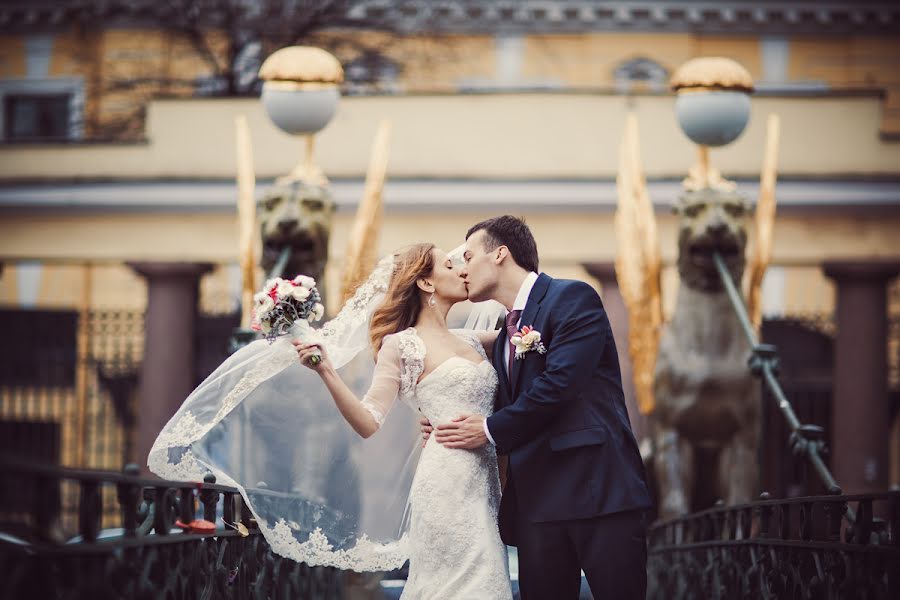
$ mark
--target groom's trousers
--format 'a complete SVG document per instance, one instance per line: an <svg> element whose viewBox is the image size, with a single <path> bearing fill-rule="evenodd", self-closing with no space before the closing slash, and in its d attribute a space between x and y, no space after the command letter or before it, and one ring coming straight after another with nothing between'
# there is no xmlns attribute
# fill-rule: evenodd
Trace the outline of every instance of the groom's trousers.
<svg viewBox="0 0 900 600"><path fill-rule="evenodd" d="M645 510L633 510L586 519L539 523L532 523L516 514L515 521L519 566L519 585L522 600L576 600L579 596L582 569L595 599L613 598L627 600L644 599L646 594L646 569L647 555Z"/></svg>

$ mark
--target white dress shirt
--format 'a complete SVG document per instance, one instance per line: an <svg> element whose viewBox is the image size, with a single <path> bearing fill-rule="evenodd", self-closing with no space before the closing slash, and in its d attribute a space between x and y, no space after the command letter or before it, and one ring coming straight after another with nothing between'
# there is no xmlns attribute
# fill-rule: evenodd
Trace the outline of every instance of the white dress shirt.
<svg viewBox="0 0 900 600"><path fill-rule="evenodd" d="M521 311L519 320L516 325L518 329L521 324L521 314L523 314L531 291L539 275L534 272L529 272L521 285L518 293L512 308L513 311L517 310ZM510 344L507 342L504 346L504 359L503 363L508 377ZM484 425L484 430L487 437L492 445L496 445L487 425L487 421L485 418Z"/></svg>

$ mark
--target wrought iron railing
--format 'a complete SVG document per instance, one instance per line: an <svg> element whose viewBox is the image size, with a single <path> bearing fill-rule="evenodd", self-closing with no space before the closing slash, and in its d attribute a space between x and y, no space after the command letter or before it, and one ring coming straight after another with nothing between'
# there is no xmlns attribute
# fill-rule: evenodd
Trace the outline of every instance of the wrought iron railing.
<svg viewBox="0 0 900 600"><path fill-rule="evenodd" d="M876 599L900 597L900 490L878 494L819 496L774 500L763 494L758 501L743 505L727 507L722 506L655 524L649 535L648 576L649 597L662 599L725 598L730 599L809 598L820 599L855 598ZM852 506L857 518L852 522L846 517Z"/></svg>
<svg viewBox="0 0 900 600"><path fill-rule="evenodd" d="M777 378L778 364L777 350L775 346L759 342L742 300L724 260L718 253L713 253L713 259L722 283L745 335L753 350L749 367L752 373L761 378L774 398L791 431L790 444L794 454L806 458L829 493L837 495L841 493L841 489L822 458L825 449L823 428L815 425L804 425L798 419ZM855 515L851 508L847 517L852 521Z"/></svg>
<svg viewBox="0 0 900 600"><path fill-rule="evenodd" d="M237 489L217 484L211 473L199 484L140 477L134 464L126 467L123 473L67 469L0 456L0 568L4 581L0 589L0 600L24 598L236 598L293 598L324 599L341 597L342 575L336 569L306 566L274 554L257 528ZM77 531L65 531L60 518L60 488L67 483L78 487ZM101 520L111 496L119 515L118 527L101 529ZM111 488L115 495L102 493Z"/></svg>

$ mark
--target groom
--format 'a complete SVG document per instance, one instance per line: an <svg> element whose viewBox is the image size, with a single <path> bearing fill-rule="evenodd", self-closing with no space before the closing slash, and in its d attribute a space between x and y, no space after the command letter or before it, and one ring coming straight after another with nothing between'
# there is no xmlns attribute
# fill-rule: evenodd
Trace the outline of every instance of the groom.
<svg viewBox="0 0 900 600"><path fill-rule="evenodd" d="M471 302L495 299L510 311L492 352L500 383L493 416L462 415L452 423L437 426L434 439L448 448L473 449L491 443L510 460L499 516L501 536L506 544L518 546L520 591L523 599L578 598L583 569L595 598L644 598L646 587L645 511L651 504L641 459L626 413L616 348L602 301L592 287L581 281L554 279L538 272L538 254L534 239L524 220L504 215L475 224L467 234L462 275L466 281ZM510 337L527 326L541 335L523 336L524 345L512 346Z"/></svg>

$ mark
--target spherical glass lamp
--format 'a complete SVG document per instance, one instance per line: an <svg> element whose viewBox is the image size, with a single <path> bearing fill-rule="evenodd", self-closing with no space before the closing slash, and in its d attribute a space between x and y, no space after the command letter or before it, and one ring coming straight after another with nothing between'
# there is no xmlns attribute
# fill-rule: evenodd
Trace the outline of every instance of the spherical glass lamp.
<svg viewBox="0 0 900 600"><path fill-rule="evenodd" d="M319 48L303 46L294 46L281 49L269 56L260 68L259 77L264 81L261 99L269 117L277 127L289 134L307 136L306 159L287 177L321 184L328 183L320 169L314 166L312 159L313 147L313 135L321 130L330 122L336 111L340 97L340 85L344 79L344 73L340 63L333 55Z"/></svg>
<svg viewBox="0 0 900 600"><path fill-rule="evenodd" d="M699 146L700 154L698 169L702 177L701 185L709 186L708 148L724 146L736 140L744 130L750 118L750 95L753 90L753 81L748 71L734 60L720 57L703 57L688 61L675 72L670 81L670 86L677 94L675 109L679 125L688 138Z"/></svg>

